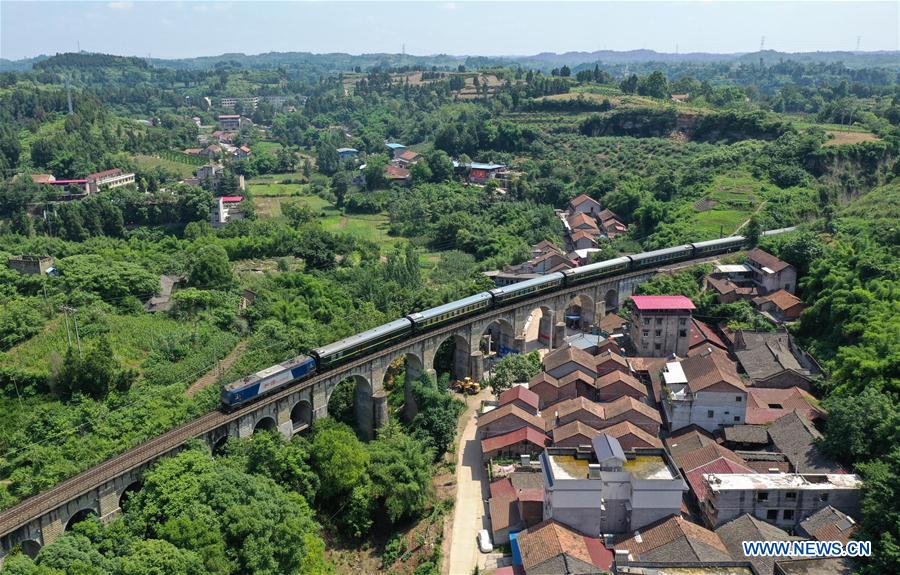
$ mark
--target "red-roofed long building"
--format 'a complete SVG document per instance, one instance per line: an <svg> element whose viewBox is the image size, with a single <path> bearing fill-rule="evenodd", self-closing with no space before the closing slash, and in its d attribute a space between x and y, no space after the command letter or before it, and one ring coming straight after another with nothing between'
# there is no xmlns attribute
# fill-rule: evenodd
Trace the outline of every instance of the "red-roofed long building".
<svg viewBox="0 0 900 575"><path fill-rule="evenodd" d="M634 315L631 330L631 337L638 355L648 357L663 357L673 354L682 357L686 357L690 348L690 335L692 311L696 308L690 299L684 296L632 296Z"/></svg>

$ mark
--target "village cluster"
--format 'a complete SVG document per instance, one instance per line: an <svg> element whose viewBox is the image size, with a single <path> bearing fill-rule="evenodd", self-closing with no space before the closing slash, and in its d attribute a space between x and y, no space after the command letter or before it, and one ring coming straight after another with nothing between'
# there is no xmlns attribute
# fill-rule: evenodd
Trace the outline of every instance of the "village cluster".
<svg viewBox="0 0 900 575"><path fill-rule="evenodd" d="M746 557L742 541L849 541L857 529L862 481L819 451L817 423L827 415L811 392L814 382L824 375L814 360L796 345L783 325L797 318L803 306L796 297L797 273L794 267L761 250L752 249L741 264L716 265L705 281L721 304L745 298L776 327L773 331L733 330L694 318L695 304L685 296L631 296L625 313L600 316L588 333L554 334L540 373L483 404L477 422L482 457L489 478L488 520L498 575L558 573L707 573L735 575L790 575L847 572L848 560L837 558ZM570 250L583 238L596 239L619 232L618 218L584 195L574 200L565 214ZM535 258L515 271L538 274L577 265L582 255L546 243L534 247Z"/></svg>

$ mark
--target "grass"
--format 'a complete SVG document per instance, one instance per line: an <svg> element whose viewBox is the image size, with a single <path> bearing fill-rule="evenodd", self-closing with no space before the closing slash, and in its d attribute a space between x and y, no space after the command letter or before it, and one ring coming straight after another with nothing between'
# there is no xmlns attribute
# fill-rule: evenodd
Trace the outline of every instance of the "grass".
<svg viewBox="0 0 900 575"><path fill-rule="evenodd" d="M324 229L337 233L344 233L357 238L372 241L387 246L405 242L405 239L388 235L389 219L386 214L350 214L346 215L334 214L323 218L322 223Z"/></svg>
<svg viewBox="0 0 900 575"><path fill-rule="evenodd" d="M694 222L692 227L705 236L716 237L720 236L720 231L727 235L733 232L750 216L750 212L741 210L723 209L715 209L698 214Z"/></svg>
<svg viewBox="0 0 900 575"><path fill-rule="evenodd" d="M150 170L158 167L168 171L177 173L182 178L188 178L192 176L196 170L196 167L186 164L158 157L143 155L135 155L132 158L141 170Z"/></svg>
<svg viewBox="0 0 900 575"><path fill-rule="evenodd" d="M254 154L261 155L269 155L274 157L282 147L281 143L266 141L259 141L251 146L251 149Z"/></svg>
<svg viewBox="0 0 900 575"><path fill-rule="evenodd" d="M302 195L306 192L307 184L290 184L270 183L253 181L249 184L249 188L253 195L257 197L285 197Z"/></svg>
<svg viewBox="0 0 900 575"><path fill-rule="evenodd" d="M718 176L712 181L703 200L711 200L714 205L708 209L697 213L693 220L693 226L700 232L711 237L718 237L721 232L727 235L735 231L756 210L764 195L764 183L754 179L748 172L738 171Z"/></svg>

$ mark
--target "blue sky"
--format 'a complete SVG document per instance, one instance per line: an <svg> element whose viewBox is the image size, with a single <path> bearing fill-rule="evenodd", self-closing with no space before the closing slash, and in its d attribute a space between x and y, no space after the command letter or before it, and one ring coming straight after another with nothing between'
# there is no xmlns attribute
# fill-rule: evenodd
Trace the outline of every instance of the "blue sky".
<svg viewBox="0 0 900 575"><path fill-rule="evenodd" d="M11 59L76 50L172 58L239 52L251 54L274 51L345 52L400 52L403 43L410 54L438 54L519 55L543 52L646 49L669 52L723 52L746 52L758 50L763 35L766 48L783 51L854 50L861 35L861 50L900 50L900 2L748 2L726 1L682 2L338 2L80 2L0 1L0 57Z"/></svg>

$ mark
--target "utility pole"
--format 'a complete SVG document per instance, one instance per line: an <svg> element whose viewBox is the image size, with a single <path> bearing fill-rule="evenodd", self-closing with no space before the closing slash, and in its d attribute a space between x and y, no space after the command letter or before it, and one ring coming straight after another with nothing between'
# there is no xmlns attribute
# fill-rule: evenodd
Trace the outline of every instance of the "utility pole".
<svg viewBox="0 0 900 575"><path fill-rule="evenodd" d="M66 331L67 337L67 348L71 349L71 336L68 318L68 306L60 306L60 310L64 312L65 316Z"/></svg>
<svg viewBox="0 0 900 575"><path fill-rule="evenodd" d="M65 305L61 306L61 310L65 313L67 334L68 347L71 348L71 334L69 329L68 314L70 311L73 315L73 321L79 355L83 357L81 344L80 341L80 336L77 324L77 308L73 308L69 306Z"/></svg>

